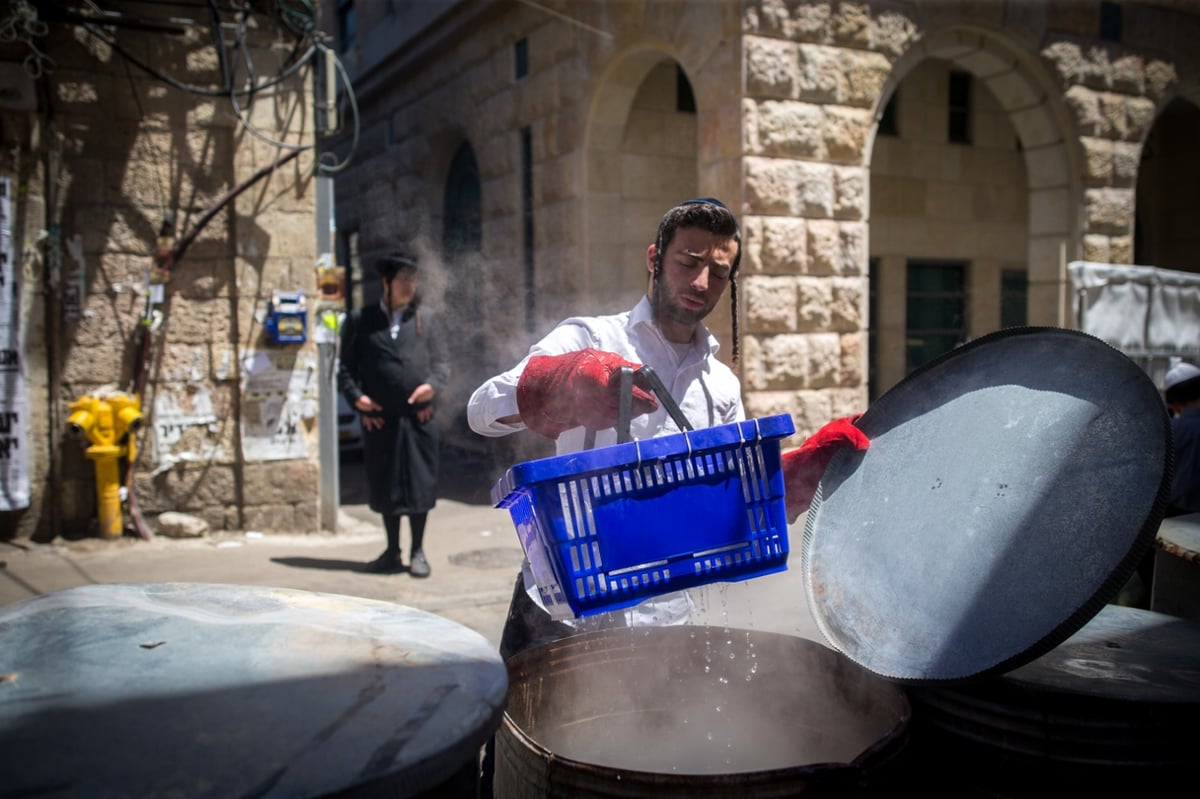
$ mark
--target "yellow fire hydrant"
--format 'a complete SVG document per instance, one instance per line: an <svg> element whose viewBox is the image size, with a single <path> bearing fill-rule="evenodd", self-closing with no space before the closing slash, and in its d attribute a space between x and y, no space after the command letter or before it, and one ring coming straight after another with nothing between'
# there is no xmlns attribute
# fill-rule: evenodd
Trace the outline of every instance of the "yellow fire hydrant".
<svg viewBox="0 0 1200 799"><path fill-rule="evenodd" d="M95 463L96 488L98 505L99 536L103 538L121 537L123 530L120 485L119 461L123 456L131 465L136 457L135 434L141 426L142 418L139 399L121 392L101 396L84 395L69 404L68 431L91 442L84 454Z"/></svg>

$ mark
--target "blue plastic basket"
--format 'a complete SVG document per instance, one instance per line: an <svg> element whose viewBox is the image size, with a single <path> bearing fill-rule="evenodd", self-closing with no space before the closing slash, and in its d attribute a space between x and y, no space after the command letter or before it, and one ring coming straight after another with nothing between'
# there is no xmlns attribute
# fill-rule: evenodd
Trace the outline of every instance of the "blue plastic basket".
<svg viewBox="0 0 1200 799"><path fill-rule="evenodd" d="M526 462L512 466L490 491L494 504L510 512L545 607L555 619L575 618L631 606L657 595L719 581L739 581L785 569L789 548L779 441L795 432L790 415L779 415Z"/></svg>

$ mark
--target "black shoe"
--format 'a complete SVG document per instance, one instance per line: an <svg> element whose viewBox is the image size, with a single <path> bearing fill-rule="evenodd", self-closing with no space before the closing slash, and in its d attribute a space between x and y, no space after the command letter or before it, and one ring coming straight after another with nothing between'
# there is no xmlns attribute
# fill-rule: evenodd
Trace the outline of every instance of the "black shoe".
<svg viewBox="0 0 1200 799"><path fill-rule="evenodd" d="M392 573L402 571L403 565L399 553L390 551L386 551L377 558L366 565L366 570L370 572L379 573Z"/></svg>
<svg viewBox="0 0 1200 799"><path fill-rule="evenodd" d="M418 549L413 552L411 556L410 574L414 577L422 578L430 576L431 570L422 550Z"/></svg>

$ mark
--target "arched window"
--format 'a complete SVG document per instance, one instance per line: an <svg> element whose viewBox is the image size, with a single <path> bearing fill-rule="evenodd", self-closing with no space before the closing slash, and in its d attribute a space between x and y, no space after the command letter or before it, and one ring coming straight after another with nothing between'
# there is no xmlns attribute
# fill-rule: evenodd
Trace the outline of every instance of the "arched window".
<svg viewBox="0 0 1200 799"><path fill-rule="evenodd" d="M447 178L444 205L443 251L449 259L458 254L481 251L482 246L482 232L481 189L478 167L472 148L468 143L463 143L458 149L452 161Z"/></svg>

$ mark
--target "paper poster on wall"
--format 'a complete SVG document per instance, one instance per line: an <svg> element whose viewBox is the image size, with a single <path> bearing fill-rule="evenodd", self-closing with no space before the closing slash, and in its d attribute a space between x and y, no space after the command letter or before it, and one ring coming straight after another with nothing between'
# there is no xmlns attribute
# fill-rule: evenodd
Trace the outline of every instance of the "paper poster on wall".
<svg viewBox="0 0 1200 799"><path fill-rule="evenodd" d="M0 510L17 510L29 507L30 499L27 450L29 425L23 367L24 354L21 344L19 321L20 300L17 265L15 261L12 240L12 182L10 178L0 176Z"/></svg>
<svg viewBox="0 0 1200 799"><path fill-rule="evenodd" d="M220 446L209 442L208 437L218 432L219 421L209 392L202 389L191 391L172 391L160 387L154 398L153 446L157 465L154 474L166 471L178 462L210 462L226 457ZM194 432L196 428L202 428L201 435L197 436Z"/></svg>
<svg viewBox="0 0 1200 799"><path fill-rule="evenodd" d="M242 357L243 388L241 408L242 440L243 457L248 461L261 461L308 458L309 441L304 432L315 419L317 396L317 371L315 358L312 353L260 350L245 352Z"/></svg>

